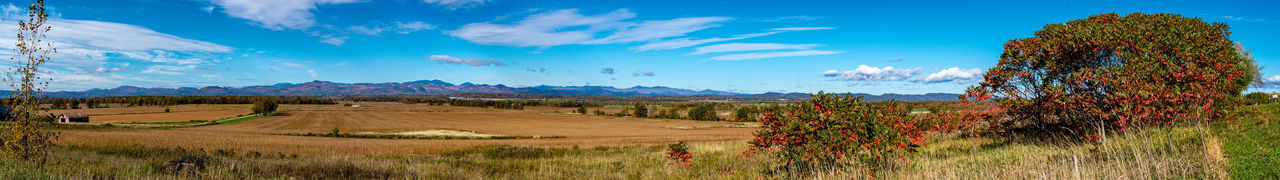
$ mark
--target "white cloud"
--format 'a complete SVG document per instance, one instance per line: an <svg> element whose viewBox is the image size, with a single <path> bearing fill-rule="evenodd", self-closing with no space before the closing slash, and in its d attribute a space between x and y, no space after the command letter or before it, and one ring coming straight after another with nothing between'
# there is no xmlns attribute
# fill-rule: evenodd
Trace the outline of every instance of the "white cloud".
<svg viewBox="0 0 1280 180"><path fill-rule="evenodd" d="M784 32L796 31L819 30L823 30L820 28L799 28L791 27L789 28L773 28L770 32L747 34L741 34L726 38L711 38L701 39L681 38L669 40L649 42L643 45L631 48L631 50L636 51L663 50L677 49L682 48L695 46L703 44L744 39L765 36L776 34Z"/></svg>
<svg viewBox="0 0 1280 180"><path fill-rule="evenodd" d="M105 63L108 59L129 59L153 62L183 64L205 64L215 62L209 55L215 53L226 53L233 52L234 48L209 42L189 39L162 33L140 26L102 21L51 19L47 23L52 29L48 32L46 40L51 41L58 52L53 55L49 65L56 66L74 66L90 69L98 67ZM4 7L4 16L0 18L0 34L18 34L18 29L13 12L9 12L11 8L16 8L11 3L8 7ZM0 36L0 42L15 42L14 36ZM12 43L0 47L11 49L16 47ZM8 51L3 51L0 55L13 55Z"/></svg>
<svg viewBox="0 0 1280 180"><path fill-rule="evenodd" d="M416 31L425 30L430 30L435 28L437 26L418 21L406 23L401 22L397 22L397 28L398 28L396 32L402 34L408 34Z"/></svg>
<svg viewBox="0 0 1280 180"><path fill-rule="evenodd" d="M1272 75L1274 76L1260 78L1261 79L1263 83L1261 87L1264 88L1280 88L1280 75Z"/></svg>
<svg viewBox="0 0 1280 180"><path fill-rule="evenodd" d="M713 60L731 61L736 60L745 60L755 59L774 58L783 57L804 56L825 55L838 54L843 52L837 51L813 50L804 50L802 51L793 51L771 52L753 53L733 54L717 56L710 58Z"/></svg>
<svg viewBox="0 0 1280 180"><path fill-rule="evenodd" d="M820 45L816 44L791 44L769 43L727 43L725 44L721 44L699 47L694 50L696 51L688 54L693 55L712 53L727 52L749 51L772 50L807 50Z"/></svg>
<svg viewBox="0 0 1280 180"><path fill-rule="evenodd" d="M681 38L669 40L652 42L631 48L630 49L634 51L666 50L684 48L709 43L736 40L770 35L780 33L779 31L772 32L760 33L736 35L732 37L724 38L690 39L692 38Z"/></svg>
<svg viewBox="0 0 1280 180"><path fill-rule="evenodd" d="M821 74L825 77L829 77L834 78L830 80L858 81L887 81L904 80L921 72L922 68L908 69L896 69L891 66L889 66L882 68L872 67L865 65L861 65L854 70L840 71L834 69L826 71Z"/></svg>
<svg viewBox="0 0 1280 180"><path fill-rule="evenodd" d="M110 68L103 67L99 67L95 69L94 68L94 72L103 73L110 73L122 71L126 70L128 69L124 67Z"/></svg>
<svg viewBox="0 0 1280 180"><path fill-rule="evenodd" d="M827 30L836 29L833 27L787 27L783 28L774 28L770 30L779 31L802 31L821 30Z"/></svg>
<svg viewBox="0 0 1280 180"><path fill-rule="evenodd" d="M498 61L490 59L483 60L476 58L462 58L454 57L446 55L431 55L426 59L443 63L458 64L464 64L472 66L487 66L491 65L498 66L503 66L504 64Z"/></svg>
<svg viewBox="0 0 1280 180"><path fill-rule="evenodd" d="M934 73L922 78L911 80L917 82L931 83L950 82L962 82L976 79L981 78L983 73L985 73L984 70L975 68L971 69L961 69L957 67L953 67L946 69L939 71L941 72Z"/></svg>
<svg viewBox="0 0 1280 180"><path fill-rule="evenodd" d="M75 73L64 71L56 71L41 76L50 78L49 89L47 90L60 90L79 89L89 87L110 87L123 85L123 82L107 77L91 75L92 74Z"/></svg>
<svg viewBox="0 0 1280 180"><path fill-rule="evenodd" d="M384 32L392 31L399 34L408 34L416 31L433 29L436 27L433 25L418 21L405 23L406 22L398 22L393 26L378 25L360 26L351 26L345 29L352 33L368 35L377 36Z"/></svg>
<svg viewBox="0 0 1280 180"><path fill-rule="evenodd" d="M529 16L513 24L495 24L488 22L467 24L458 29L446 32L450 35L473 43L488 45L502 45L520 47L540 47L544 48L561 45L580 44L608 44L655 40L671 37L681 36L687 33L718 26L718 23L733 19L725 17L694 17L665 20L654 20L638 22L623 21L635 17L635 14L630 12L626 9L619 9L606 14L594 15L585 15L578 13L578 9L568 9L541 13ZM597 34L608 34L598 38Z"/></svg>
<svg viewBox="0 0 1280 180"><path fill-rule="evenodd" d="M615 74L615 70L613 68L609 67L604 67L600 72L603 74Z"/></svg>
<svg viewBox="0 0 1280 180"><path fill-rule="evenodd" d="M346 42L346 40L350 37L337 37L326 35L323 36L321 36L322 40L318 42L320 42L336 46L340 46Z"/></svg>
<svg viewBox="0 0 1280 180"><path fill-rule="evenodd" d="M221 7L222 11L232 17L244 19L252 21L252 24L265 28L274 30L295 29L300 30L310 28L316 24L312 11L319 5L353 3L361 0L212 0L213 3Z"/></svg>
<svg viewBox="0 0 1280 180"><path fill-rule="evenodd" d="M177 75L183 75L191 73L204 72L210 72L214 70L210 68L200 67L194 65L182 66L160 65L153 65L142 71L142 73L151 74Z"/></svg>
<svg viewBox="0 0 1280 180"><path fill-rule="evenodd" d="M639 71L633 72L633 77L644 76L650 76L650 77L655 75L656 74L649 70L645 70L643 71Z"/></svg>
<svg viewBox="0 0 1280 180"><path fill-rule="evenodd" d="M347 28L347 30L355 33L369 35L374 35L374 36L378 35L385 30L379 27L372 27L372 28L364 26L352 26Z"/></svg>
<svg viewBox="0 0 1280 180"><path fill-rule="evenodd" d="M804 15L800 16L787 16L770 19L764 20L764 22L796 22L813 21L818 20L823 18L825 17L817 16L807 16Z"/></svg>
<svg viewBox="0 0 1280 180"><path fill-rule="evenodd" d="M302 67L302 65L297 63L289 62L283 62L280 64L285 66L297 68L298 67Z"/></svg>
<svg viewBox="0 0 1280 180"><path fill-rule="evenodd" d="M485 4L490 0L422 0L426 3L444 7L450 10L463 9L479 6Z"/></svg>
<svg viewBox="0 0 1280 180"><path fill-rule="evenodd" d="M307 72L313 79L314 80L318 80L319 78L319 76L314 69L308 69Z"/></svg>

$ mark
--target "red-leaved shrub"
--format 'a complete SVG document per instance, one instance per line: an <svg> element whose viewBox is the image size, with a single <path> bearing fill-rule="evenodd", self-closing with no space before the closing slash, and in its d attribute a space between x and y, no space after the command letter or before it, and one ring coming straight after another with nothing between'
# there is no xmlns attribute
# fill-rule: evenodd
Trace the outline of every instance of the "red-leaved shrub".
<svg viewBox="0 0 1280 180"><path fill-rule="evenodd" d="M903 103L892 101L869 103L861 101L862 97L855 97L851 95L837 95L820 93L811 95L812 99L806 102L784 105L772 105L764 108L760 116L763 128L756 132L750 150L757 152L765 151L776 156L782 165L777 169L795 174L802 174L817 171L833 170L845 167L848 162L859 162L870 168L882 167L887 160L891 160L913 152L915 148L925 144L924 137L932 128L927 121L909 114L911 110Z"/></svg>

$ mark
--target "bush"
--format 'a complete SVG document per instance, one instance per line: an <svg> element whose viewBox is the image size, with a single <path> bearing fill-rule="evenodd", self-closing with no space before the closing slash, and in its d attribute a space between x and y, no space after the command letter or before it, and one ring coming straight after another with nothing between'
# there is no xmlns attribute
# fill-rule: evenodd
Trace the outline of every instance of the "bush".
<svg viewBox="0 0 1280 180"><path fill-rule="evenodd" d="M786 172L790 175L800 175L823 170L841 169L847 167L848 162L860 162L863 166L874 169L885 166L891 158L900 158L924 144L923 138L928 129L922 124L926 122L909 115L910 111L903 103L892 101L874 104L861 102L862 97L855 97L851 94L841 95L819 93L811 95L812 99L806 102L784 105L773 105L763 108L761 116L762 129L757 131L750 150L769 152L773 154L781 164L777 169Z"/></svg>
<svg viewBox="0 0 1280 180"><path fill-rule="evenodd" d="M688 167L692 165L691 158L692 160L692 155L688 150L686 143L683 141L673 144L669 144L666 154L668 156L665 158L674 162L668 164L670 165L674 165L678 164L683 167Z"/></svg>
<svg viewBox="0 0 1280 180"><path fill-rule="evenodd" d="M638 102L637 102L633 104L634 108L634 113L633 113L635 117L647 117L648 115L648 111L646 106Z"/></svg>
<svg viewBox="0 0 1280 180"><path fill-rule="evenodd" d="M585 114L587 113L587 109L585 105L581 105L583 106L579 106L577 110L576 111L576 112L581 114Z"/></svg>
<svg viewBox="0 0 1280 180"><path fill-rule="evenodd" d="M741 106L734 112L735 120L738 121L755 121L758 116L760 112L759 108L755 106Z"/></svg>
<svg viewBox="0 0 1280 180"><path fill-rule="evenodd" d="M1123 129L1136 125L1165 125L1177 122L1211 121L1229 119L1230 111L1239 107L1237 96L1255 79L1245 60L1233 47L1228 26L1222 23L1208 23L1196 18L1188 18L1172 14L1152 14L1134 13L1121 17L1113 12L1060 24L1051 24L1036 32L1034 37L1012 40L1006 43L998 65L987 72L981 86L968 89L965 99L981 101L994 98L1009 117L994 124L1005 127L1019 126L1038 129L1042 132L1077 134L1088 139L1096 139L1104 129Z"/></svg>
<svg viewBox="0 0 1280 180"><path fill-rule="evenodd" d="M715 105L708 103L704 103L688 111L688 118L693 120L708 121L715 121L720 120L715 110Z"/></svg>
<svg viewBox="0 0 1280 180"><path fill-rule="evenodd" d="M271 101L256 101L253 105L252 110L254 114L258 114L267 115L276 110L278 106L275 102Z"/></svg>

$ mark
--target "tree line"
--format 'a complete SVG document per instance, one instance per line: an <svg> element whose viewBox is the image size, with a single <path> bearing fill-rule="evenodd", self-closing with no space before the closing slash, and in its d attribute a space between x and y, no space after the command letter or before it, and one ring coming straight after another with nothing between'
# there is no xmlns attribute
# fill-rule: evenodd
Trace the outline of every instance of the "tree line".
<svg viewBox="0 0 1280 180"><path fill-rule="evenodd" d="M125 106L162 106L192 104L251 104L258 101L269 101L280 104L337 104L334 100L330 98L307 96L119 96L115 97L64 98L57 98L47 97L34 99L36 104L50 104L52 109L80 109L82 103L84 108L105 108L109 104L122 104ZM19 100L7 98L5 99L0 99L0 103L7 105L17 104Z"/></svg>

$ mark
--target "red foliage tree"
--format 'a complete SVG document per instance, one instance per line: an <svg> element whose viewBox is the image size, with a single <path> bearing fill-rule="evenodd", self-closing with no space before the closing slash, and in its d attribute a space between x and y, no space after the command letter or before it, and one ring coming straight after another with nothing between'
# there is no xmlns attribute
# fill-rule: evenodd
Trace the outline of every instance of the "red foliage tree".
<svg viewBox="0 0 1280 180"><path fill-rule="evenodd" d="M1135 13L1121 17L1113 12L1060 24L1051 24L1036 32L1034 37L1011 40L1006 43L998 65L988 71L979 87L970 89L965 99L978 100L993 98L1008 117L996 124L1008 126L1030 127L1059 132L1066 131L1092 138L1100 131L1106 129L1123 129L1136 125L1165 125L1183 121L1210 121L1221 120L1228 117L1227 111L1239 107L1234 97L1246 88L1253 78L1233 48L1227 25L1222 23L1207 23L1197 18L1188 18L1172 14L1151 14ZM1049 127L1070 127L1065 129Z"/></svg>

